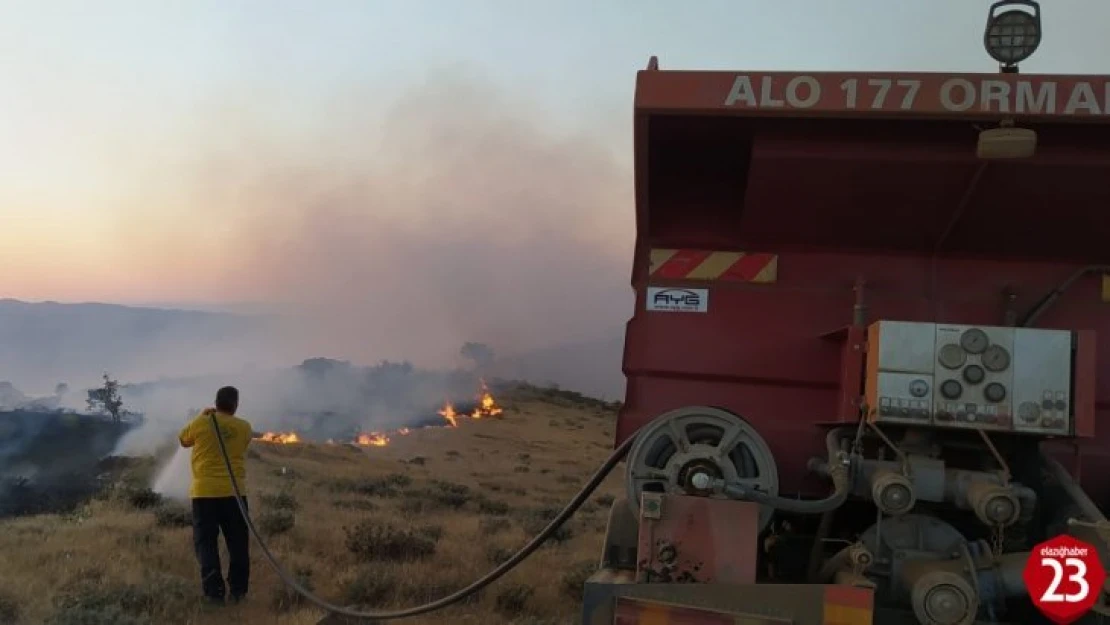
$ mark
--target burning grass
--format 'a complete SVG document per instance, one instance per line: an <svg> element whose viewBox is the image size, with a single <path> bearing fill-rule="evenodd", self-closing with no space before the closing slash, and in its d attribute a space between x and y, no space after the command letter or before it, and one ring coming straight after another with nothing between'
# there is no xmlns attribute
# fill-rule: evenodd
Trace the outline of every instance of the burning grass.
<svg viewBox="0 0 1110 625"><path fill-rule="evenodd" d="M292 519L292 525L269 535L268 544L289 570L330 600L372 609L400 608L439 598L468 584L521 547L608 455L613 415L589 405L555 406L542 399L520 399L512 395L501 418L481 419L464 427L414 428L379 448L315 443L253 445L258 456L248 460L249 496L257 524L270 514ZM145 491L140 472L105 496L81 506L73 515L26 517L0 522L0 549L8 569L22 572L0 583L0 615L17 614L27 623L108 625L146 623L213 625L228 622L316 625L323 613L287 592L254 545L250 602L215 612L200 609L199 584L189 527L158 520L175 506ZM615 474L563 531L521 566L465 604L406 623L574 623L578 611L574 590L598 555L610 498L621 490L621 475ZM533 471L513 473L524 461ZM575 477L575 483L555 479L563 474Z"/></svg>
<svg viewBox="0 0 1110 625"><path fill-rule="evenodd" d="M409 436L415 429L438 428L446 427L457 428L461 419L477 420L502 416L505 412L495 399L485 382L481 380L479 390L474 401L466 406L459 405L462 410L456 409L456 403L447 400L437 413L442 419L441 423L399 428L389 431L358 432L346 444L362 447L385 447L399 437ZM264 432L255 437L255 440L265 443L284 444L296 444L308 442L298 432ZM325 442L330 445L343 443L333 439Z"/></svg>

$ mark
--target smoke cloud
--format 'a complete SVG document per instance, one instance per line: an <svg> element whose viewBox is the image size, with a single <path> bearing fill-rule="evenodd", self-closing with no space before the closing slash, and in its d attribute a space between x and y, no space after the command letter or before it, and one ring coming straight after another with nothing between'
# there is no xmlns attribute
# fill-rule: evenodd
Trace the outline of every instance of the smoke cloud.
<svg viewBox="0 0 1110 625"><path fill-rule="evenodd" d="M228 93L218 106L200 109L192 120L177 120L184 130L150 154L116 214L125 215L106 242L119 270L110 290L129 293L131 300L249 303L265 317L120 315L104 310L65 313L47 328L25 311L4 329L4 341L23 346L0 362L0 379L12 379L37 393L65 380L77 389L95 386L105 370L123 383L159 379L163 383L124 394L128 408L145 413L147 424L123 438L114 453L145 454L161 447L225 383L243 390L243 409L257 429L313 429L321 439L332 429L376 429L410 423L449 398L472 394L474 380L424 372L397 389L364 368L311 381L289 367L315 355L364 363L410 361L420 369L448 370L460 364L459 347L468 340L489 344L500 358L496 375L529 377L538 382L593 381L604 388L577 388L615 398L621 391L619 333L632 308L628 272L634 232L628 156L610 151L610 136L565 128L535 103L511 95L485 81L453 71L435 74L397 95L351 91L322 106L313 124L293 124L260 104L258 94ZM57 335L58 323L75 330ZM167 378L193 376L173 384ZM325 413L344 417L320 420Z"/></svg>
<svg viewBox="0 0 1110 625"><path fill-rule="evenodd" d="M479 377L467 370L432 371L419 369L407 363L381 363L367 368L342 361L311 359L291 369L253 371L133 385L122 389L121 395L127 409L145 415L144 425L128 433L118 444L114 453L122 455L138 455L154 453L173 441L180 429L202 409L212 406L216 388L230 384L240 389L240 415L247 419L256 431L296 431L305 439L350 441L359 433L446 424L437 412L445 402L457 403L475 400L479 390Z"/></svg>
<svg viewBox="0 0 1110 625"><path fill-rule="evenodd" d="M455 71L437 74L396 94L352 91L322 103L312 124L296 124L269 110L262 95L230 92L218 106L199 109L193 119L175 121L176 135L160 137L113 214L122 216L105 239L104 255L117 270L111 280L81 281L101 301L122 293L130 301L191 301L214 305L249 302L269 317L231 323L217 316L175 322L118 316L96 324L83 317L65 322L83 331L56 338L58 323L45 330L27 317L0 330L6 343L38 332L33 345L0 362L0 377L36 392L47 392L58 380L88 386L105 370L124 381L291 365L311 356L328 356L367 364L390 358L430 366L453 366L463 341L487 342L502 357L613 338L631 312L631 291L627 284L634 232L628 155L611 151L611 136L566 128L534 102L512 97L488 82ZM554 382L560 368L580 378L591 362L570 361L541 367ZM619 375L619 351L603 365Z"/></svg>
<svg viewBox="0 0 1110 625"><path fill-rule="evenodd" d="M503 355L605 336L628 317L631 294L626 282L633 238L630 171L597 139L547 126L534 103L512 101L490 84L446 73L401 94L380 116L338 115L294 136L256 121L241 125L236 114L196 136L219 138L211 143L194 143L196 156L184 179L189 199L189 223L210 229L216 244L202 247L221 262L197 262L198 271L211 270L199 278L223 298L267 302L285 316L280 338L283 356L325 355L365 362L386 358L440 365L451 364L464 340L487 342ZM157 223L150 222L151 241L161 251L179 237L179 221L159 238ZM347 100L340 110L359 109Z"/></svg>

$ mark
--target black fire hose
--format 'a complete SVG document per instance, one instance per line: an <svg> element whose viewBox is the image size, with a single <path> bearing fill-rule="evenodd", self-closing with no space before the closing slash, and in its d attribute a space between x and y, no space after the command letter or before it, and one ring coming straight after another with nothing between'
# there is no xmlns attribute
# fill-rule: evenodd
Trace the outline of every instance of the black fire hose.
<svg viewBox="0 0 1110 625"><path fill-rule="evenodd" d="M1021 327L1031 327L1075 282L1092 273L1110 273L1110 265L1090 265L1077 270L1064 281L1041 299L1025 316L1018 325Z"/></svg>
<svg viewBox="0 0 1110 625"><path fill-rule="evenodd" d="M534 538L510 558L485 575L461 590L435 601L406 609L384 612L361 612L327 602L299 584L280 564L270 550L254 525L246 508L214 413L210 413L219 448L229 475L238 507L251 533L258 543L266 558L284 583L307 600L327 612L357 619L376 620L393 620L411 617L436 611L458 602L487 586L515 567L543 544L586 500L605 478L627 454L636 436L629 436L605 461L562 511Z"/></svg>
<svg viewBox="0 0 1110 625"><path fill-rule="evenodd" d="M839 508L847 500L850 490L849 455L839 447L843 430L839 428L829 432L826 438L828 459L826 463L816 459L810 461L810 468L827 474L833 483L833 493L827 497L819 500L801 500L773 496L745 486L736 484L726 484L718 480L719 487L725 495L735 499L750 501L782 511L800 514L823 514Z"/></svg>

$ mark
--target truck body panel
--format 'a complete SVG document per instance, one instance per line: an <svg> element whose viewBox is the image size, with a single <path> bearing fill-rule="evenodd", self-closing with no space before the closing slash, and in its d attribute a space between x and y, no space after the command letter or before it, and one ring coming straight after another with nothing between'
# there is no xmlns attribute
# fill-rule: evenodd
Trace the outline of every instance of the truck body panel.
<svg viewBox="0 0 1110 625"><path fill-rule="evenodd" d="M823 425L858 418L865 341L856 312L877 319L989 325L1016 325L1062 285L1066 287L1032 325L1084 332L1077 370L1074 436L1060 439L1054 448L1096 503L1110 505L1110 482L1093 478L1110 470L1110 367L1095 368L1097 354L1110 353L1110 306L1104 274L1109 272L1110 192L1110 82L1105 77L947 74L800 74L741 72L687 72L650 69L638 73L635 112L636 243L632 277L637 309L627 326L624 359L627 390L615 437L618 443L661 413L689 405L717 406L744 417L767 440L777 460L781 492L806 494L825 488L808 478L805 459L822 453ZM982 161L975 156L976 138L983 124L1007 114L1039 134L1036 156L1018 161ZM673 311L647 310L665 305L671 296Z"/></svg>

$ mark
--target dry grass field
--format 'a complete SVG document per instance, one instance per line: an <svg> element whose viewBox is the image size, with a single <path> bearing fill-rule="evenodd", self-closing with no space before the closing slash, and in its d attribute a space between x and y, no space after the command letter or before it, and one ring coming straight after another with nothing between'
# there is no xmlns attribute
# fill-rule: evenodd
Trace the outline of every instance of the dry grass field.
<svg viewBox="0 0 1110 625"><path fill-rule="evenodd" d="M375 609L405 607L435 599L470 583L519 548L560 509L610 452L615 415L611 406L562 393L531 390L499 399L506 410L502 418L460 421L459 427L418 429L384 447L357 448L348 445L252 443L248 473L252 515L283 564L329 601ZM305 625L316 624L325 614L289 595L254 543L251 594L246 604L219 608L202 608L188 515L173 502L161 502L148 491L153 461L132 463L112 490L70 515L27 517L0 522L0 623L64 625L213 624L233 623ZM559 624L576 622L583 578L596 564L611 499L624 485L619 467L585 507L543 549L467 603L402 623Z"/></svg>

